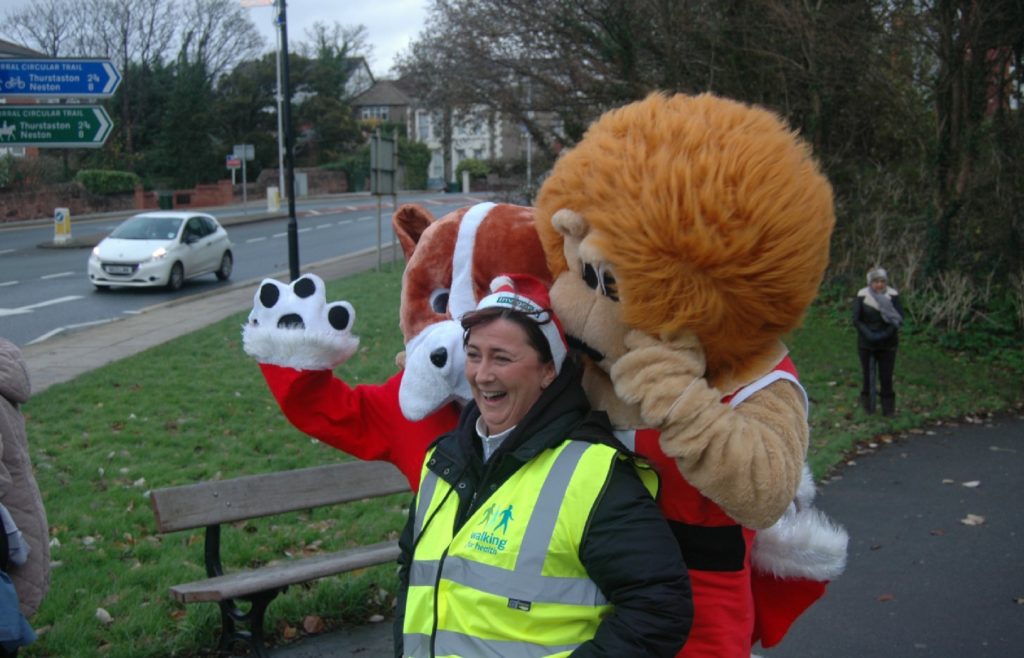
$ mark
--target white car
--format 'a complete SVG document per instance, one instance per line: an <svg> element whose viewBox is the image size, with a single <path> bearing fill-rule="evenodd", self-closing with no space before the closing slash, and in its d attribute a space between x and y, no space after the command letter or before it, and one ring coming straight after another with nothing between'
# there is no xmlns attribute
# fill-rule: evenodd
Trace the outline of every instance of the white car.
<svg viewBox="0 0 1024 658"><path fill-rule="evenodd" d="M165 286L172 290L179 290L186 279L211 273L221 280L229 279L233 268L232 245L225 230L213 216L201 213L178 211L160 211L136 215L126 220L94 248L88 262L88 277L97 290L105 290L112 286Z"/></svg>

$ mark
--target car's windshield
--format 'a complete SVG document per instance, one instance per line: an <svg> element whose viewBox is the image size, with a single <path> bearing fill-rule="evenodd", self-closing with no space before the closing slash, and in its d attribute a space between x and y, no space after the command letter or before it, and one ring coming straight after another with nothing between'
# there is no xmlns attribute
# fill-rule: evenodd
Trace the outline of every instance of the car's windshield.
<svg viewBox="0 0 1024 658"><path fill-rule="evenodd" d="M135 240L169 240L175 238L182 222L182 218L170 217L135 217L126 221L116 228L109 236L113 238Z"/></svg>

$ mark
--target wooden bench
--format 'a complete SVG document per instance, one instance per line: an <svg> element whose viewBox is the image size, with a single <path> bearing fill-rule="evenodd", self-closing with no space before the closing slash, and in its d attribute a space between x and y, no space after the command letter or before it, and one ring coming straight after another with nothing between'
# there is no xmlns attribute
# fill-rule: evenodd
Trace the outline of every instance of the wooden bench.
<svg viewBox="0 0 1024 658"><path fill-rule="evenodd" d="M398 560L399 549L396 541L387 541L337 552L287 560L259 568L225 573L221 563L220 536L222 524L395 494L409 491L408 482L393 465L381 462L351 462L311 468L242 477L153 490L151 496L158 532L168 533L205 527L205 565L208 578L170 587L171 596L183 603L216 602L220 605L222 624L220 649L226 652L235 641L248 645L255 656L268 656L263 629L264 615L270 602L292 585ZM241 611L235 599L249 602L248 612Z"/></svg>

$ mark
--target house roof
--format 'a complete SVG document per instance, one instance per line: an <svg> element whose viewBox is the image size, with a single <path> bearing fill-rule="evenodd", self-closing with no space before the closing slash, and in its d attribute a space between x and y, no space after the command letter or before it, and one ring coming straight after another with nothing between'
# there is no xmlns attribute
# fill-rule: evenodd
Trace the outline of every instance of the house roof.
<svg viewBox="0 0 1024 658"><path fill-rule="evenodd" d="M412 98L398 87L393 80L377 80L370 88L356 96L351 102L353 107L366 106L378 106L382 105L393 106L406 106L412 104Z"/></svg>
<svg viewBox="0 0 1024 658"><path fill-rule="evenodd" d="M49 57L44 53L1 39L0 40L0 57L20 57L43 58Z"/></svg>

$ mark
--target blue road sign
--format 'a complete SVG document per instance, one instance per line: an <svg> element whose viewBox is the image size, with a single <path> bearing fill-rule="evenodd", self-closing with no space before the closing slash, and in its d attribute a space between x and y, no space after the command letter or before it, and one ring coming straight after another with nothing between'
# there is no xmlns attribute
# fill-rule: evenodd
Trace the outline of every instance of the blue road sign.
<svg viewBox="0 0 1024 658"><path fill-rule="evenodd" d="M121 74L110 61L105 59L14 59L0 58L0 97L63 97L106 98L112 96L121 80Z"/></svg>

